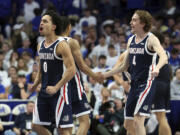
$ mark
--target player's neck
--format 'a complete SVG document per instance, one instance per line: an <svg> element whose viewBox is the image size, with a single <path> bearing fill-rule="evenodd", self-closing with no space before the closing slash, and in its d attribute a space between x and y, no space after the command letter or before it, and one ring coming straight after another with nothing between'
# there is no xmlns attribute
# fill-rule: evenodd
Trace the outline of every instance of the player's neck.
<svg viewBox="0 0 180 135"><path fill-rule="evenodd" d="M46 44L50 44L54 42L54 41L59 37L54 34L52 34L45 37L45 42Z"/></svg>
<svg viewBox="0 0 180 135"><path fill-rule="evenodd" d="M67 37L68 35L64 33L65 34L61 34L62 37Z"/></svg>
<svg viewBox="0 0 180 135"><path fill-rule="evenodd" d="M61 34L61 36L66 37L69 35L65 32Z"/></svg>
<svg viewBox="0 0 180 135"><path fill-rule="evenodd" d="M141 39L143 39L147 34L147 32L141 31L143 32L136 33L136 38Z"/></svg>

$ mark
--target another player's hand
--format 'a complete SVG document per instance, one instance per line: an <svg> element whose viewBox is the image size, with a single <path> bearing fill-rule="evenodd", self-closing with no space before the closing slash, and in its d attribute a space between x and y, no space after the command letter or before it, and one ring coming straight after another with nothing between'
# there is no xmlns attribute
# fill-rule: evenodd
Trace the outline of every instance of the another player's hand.
<svg viewBox="0 0 180 135"><path fill-rule="evenodd" d="M102 73L101 72L97 72L99 73L96 73L96 77L94 78L97 82L102 83L103 83L105 78L104 77Z"/></svg>
<svg viewBox="0 0 180 135"><path fill-rule="evenodd" d="M103 72L103 76L105 79L109 77L108 74L108 72L105 72L104 74Z"/></svg>
<svg viewBox="0 0 180 135"><path fill-rule="evenodd" d="M46 91L48 94L52 95L56 93L57 92L57 88L54 86L47 86Z"/></svg>
<svg viewBox="0 0 180 135"><path fill-rule="evenodd" d="M157 77L159 74L159 68L156 67L151 73L152 78L153 77Z"/></svg>
<svg viewBox="0 0 180 135"><path fill-rule="evenodd" d="M36 90L37 86L38 85L30 84L28 85L28 89L30 92L34 92Z"/></svg>
<svg viewBox="0 0 180 135"><path fill-rule="evenodd" d="M41 84L39 84L36 89L36 92L40 92L41 88Z"/></svg>

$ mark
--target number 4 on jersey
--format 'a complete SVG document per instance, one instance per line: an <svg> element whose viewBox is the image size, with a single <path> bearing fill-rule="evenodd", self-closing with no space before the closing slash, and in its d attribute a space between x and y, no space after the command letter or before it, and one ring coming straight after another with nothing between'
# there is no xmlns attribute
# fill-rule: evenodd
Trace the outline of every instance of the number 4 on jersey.
<svg viewBox="0 0 180 135"><path fill-rule="evenodd" d="M136 64L136 56L133 56L133 62L132 62L135 67Z"/></svg>

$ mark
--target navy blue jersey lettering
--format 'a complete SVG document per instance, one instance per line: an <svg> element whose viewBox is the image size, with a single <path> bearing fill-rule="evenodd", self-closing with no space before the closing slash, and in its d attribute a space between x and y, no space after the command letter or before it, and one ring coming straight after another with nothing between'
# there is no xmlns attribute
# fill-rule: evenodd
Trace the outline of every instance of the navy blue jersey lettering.
<svg viewBox="0 0 180 135"><path fill-rule="evenodd" d="M41 79L42 79L41 86L42 84L41 90L39 94L40 96L44 97L48 97L50 96L46 91L47 86L55 86L61 79L64 72L64 66L63 61L60 57L56 55L56 48L59 43L60 42L65 39L62 38L61 40L60 38L57 40L49 46L45 48L44 41L41 43L40 48L38 53L39 53L41 73L42 74Z"/></svg>
<svg viewBox="0 0 180 135"><path fill-rule="evenodd" d="M141 42L137 43L135 42L136 36L134 35L132 40L130 44L129 53L129 69L131 76L131 80L134 81L138 81L142 82L148 80L148 79L150 76L150 71L154 69L155 63L153 56L156 56L152 52L148 50L147 45L147 41L151 33L148 33L148 34Z"/></svg>

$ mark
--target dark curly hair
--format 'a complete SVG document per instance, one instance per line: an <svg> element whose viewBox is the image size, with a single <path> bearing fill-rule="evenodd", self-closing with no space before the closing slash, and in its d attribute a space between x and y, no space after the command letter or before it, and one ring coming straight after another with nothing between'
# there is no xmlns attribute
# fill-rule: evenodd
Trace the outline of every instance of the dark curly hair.
<svg viewBox="0 0 180 135"><path fill-rule="evenodd" d="M56 25L55 34L58 35L59 35L60 32L61 34L61 29L60 24L59 24L61 20L60 21L60 16L56 11L52 10L47 10L43 15L43 16L48 15L51 17L51 20L54 25Z"/></svg>

